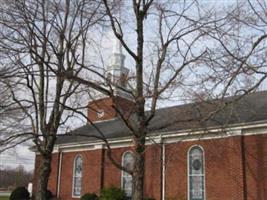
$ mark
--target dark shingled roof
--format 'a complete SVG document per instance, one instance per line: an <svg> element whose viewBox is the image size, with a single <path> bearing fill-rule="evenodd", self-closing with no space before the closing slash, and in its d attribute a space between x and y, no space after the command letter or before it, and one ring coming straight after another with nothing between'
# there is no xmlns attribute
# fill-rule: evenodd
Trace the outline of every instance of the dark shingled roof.
<svg viewBox="0 0 267 200"><path fill-rule="evenodd" d="M246 95L240 99L239 96L226 98L223 100L214 100L205 102L188 104L165 108L159 109L156 111L155 116L151 121L149 125L149 133L162 133L172 131L178 131L192 129L199 129L209 127L224 126L245 123L251 123L259 121L267 120L267 90ZM130 131L121 119L115 118L116 119L95 123L96 128L88 124L79 128L78 128L63 136L58 137L57 144L63 144L95 140L99 139L100 135L98 129L104 134L107 139L112 139L125 137L131 135Z"/></svg>

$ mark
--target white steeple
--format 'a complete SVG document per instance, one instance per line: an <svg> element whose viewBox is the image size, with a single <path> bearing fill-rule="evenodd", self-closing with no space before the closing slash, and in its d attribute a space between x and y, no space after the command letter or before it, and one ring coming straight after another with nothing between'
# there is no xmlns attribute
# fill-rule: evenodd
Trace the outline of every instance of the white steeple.
<svg viewBox="0 0 267 200"><path fill-rule="evenodd" d="M124 66L125 56L122 52L122 46L120 42L116 37L114 43L115 43L113 47L113 51L112 55L110 59L110 63L107 68L106 77L114 86L125 87L126 89L126 84L128 76L129 70L129 69Z"/></svg>
<svg viewBox="0 0 267 200"><path fill-rule="evenodd" d="M115 90L117 87L121 87L126 88L127 86L127 81L128 77L129 69L124 66L125 56L123 53L122 46L121 42L114 36L113 52L111 58L110 57L110 62L107 68L106 77L111 84L116 87ZM118 23L122 22L121 21L121 14L119 9ZM120 29L119 26L117 31L121 34L122 34Z"/></svg>

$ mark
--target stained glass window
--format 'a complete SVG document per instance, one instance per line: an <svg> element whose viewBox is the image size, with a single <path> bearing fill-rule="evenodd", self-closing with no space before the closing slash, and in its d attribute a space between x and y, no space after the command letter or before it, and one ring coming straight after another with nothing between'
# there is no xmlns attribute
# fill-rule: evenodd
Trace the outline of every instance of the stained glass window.
<svg viewBox="0 0 267 200"><path fill-rule="evenodd" d="M188 165L189 172L188 176L189 180L189 200L204 200L205 195L204 178L204 159L203 152L202 148L198 146L193 146L189 151L188 157L189 161L189 167Z"/></svg>
<svg viewBox="0 0 267 200"><path fill-rule="evenodd" d="M128 197L131 197L132 195L132 175L124 171L122 171L122 179L121 186L122 188L125 192ZM131 152L127 152L123 154L122 161L123 167L124 167L131 170L133 167L133 156Z"/></svg>
<svg viewBox="0 0 267 200"><path fill-rule="evenodd" d="M74 158L73 173L73 196L78 197L82 196L81 195L82 183L82 157L80 156L76 156L75 160Z"/></svg>

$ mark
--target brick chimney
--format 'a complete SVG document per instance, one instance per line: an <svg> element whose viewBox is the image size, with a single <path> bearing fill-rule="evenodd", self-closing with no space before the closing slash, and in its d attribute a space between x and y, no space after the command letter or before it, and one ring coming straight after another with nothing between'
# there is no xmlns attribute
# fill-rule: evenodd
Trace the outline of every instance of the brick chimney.
<svg viewBox="0 0 267 200"><path fill-rule="evenodd" d="M125 98L118 96L116 96L112 98L111 97L107 97L90 102L89 101L87 114L89 122L95 122L100 121L113 119L120 116L119 113L123 114L125 118L129 117L134 111L134 105L133 101L131 101Z"/></svg>

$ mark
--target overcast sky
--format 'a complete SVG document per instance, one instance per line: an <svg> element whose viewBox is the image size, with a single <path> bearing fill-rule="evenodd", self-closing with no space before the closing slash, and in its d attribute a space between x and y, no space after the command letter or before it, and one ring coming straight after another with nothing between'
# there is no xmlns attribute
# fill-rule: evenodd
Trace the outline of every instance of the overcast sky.
<svg viewBox="0 0 267 200"><path fill-rule="evenodd" d="M0 154L0 168L6 168L10 167L11 168L15 168L19 166L19 165L23 165L26 170L28 171L32 171L34 168L34 153L29 150L29 146L28 145L24 145L24 146L21 145L14 148L8 150L3 153Z"/></svg>

